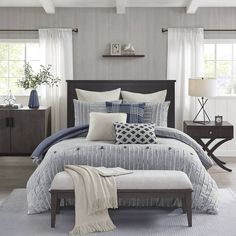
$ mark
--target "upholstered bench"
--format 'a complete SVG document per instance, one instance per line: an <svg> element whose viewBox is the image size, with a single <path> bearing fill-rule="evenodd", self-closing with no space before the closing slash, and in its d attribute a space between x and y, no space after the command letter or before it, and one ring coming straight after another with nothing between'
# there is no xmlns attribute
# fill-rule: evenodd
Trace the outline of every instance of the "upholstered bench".
<svg viewBox="0 0 236 236"><path fill-rule="evenodd" d="M117 189L118 197L126 198L139 196L144 197L171 197L180 198L182 201L182 208L184 213L188 212L187 213L188 225L190 228L192 225L192 200L191 196L193 189L192 185L188 177L185 173L180 171L158 170L136 170L131 174L116 176L115 178L117 185ZM50 188L51 198L51 227L55 227L56 214L59 213L60 207L60 201L62 198L67 199L74 199L74 189L73 182L70 176L67 172L64 171L59 173L55 176Z"/></svg>

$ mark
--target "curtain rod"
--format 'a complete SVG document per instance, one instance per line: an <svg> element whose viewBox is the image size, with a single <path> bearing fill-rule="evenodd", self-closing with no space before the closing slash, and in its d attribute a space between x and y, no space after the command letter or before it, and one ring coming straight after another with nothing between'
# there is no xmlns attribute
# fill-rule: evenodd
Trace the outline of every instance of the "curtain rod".
<svg viewBox="0 0 236 236"><path fill-rule="evenodd" d="M236 31L236 29L204 29L204 31L212 31L210 32L219 31L226 31L224 32L228 31L232 31L230 32ZM162 28L162 33L167 32L168 32L168 29L166 28Z"/></svg>
<svg viewBox="0 0 236 236"><path fill-rule="evenodd" d="M8 32L13 32L15 31L24 32L22 31L27 32L36 32L40 30L38 29L0 29L0 32L5 32L3 31ZM73 30L71 31L77 33L78 32L78 28L74 28L70 30Z"/></svg>

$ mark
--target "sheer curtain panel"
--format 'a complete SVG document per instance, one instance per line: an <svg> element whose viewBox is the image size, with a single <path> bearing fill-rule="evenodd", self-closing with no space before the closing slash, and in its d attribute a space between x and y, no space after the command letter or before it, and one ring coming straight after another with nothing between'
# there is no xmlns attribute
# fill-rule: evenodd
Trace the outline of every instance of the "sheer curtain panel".
<svg viewBox="0 0 236 236"><path fill-rule="evenodd" d="M204 36L204 32L202 28L168 28L168 47L167 70L167 79L172 80L176 80L176 128L182 129L183 124L183 120L188 120L193 118L195 110L195 100L188 96L188 82L189 78L199 77L203 77L203 64Z"/></svg>
<svg viewBox="0 0 236 236"><path fill-rule="evenodd" d="M61 80L58 87L43 87L41 101L42 105L47 106L51 106L51 114L52 120L51 124L53 133L61 129L66 127L67 115L67 103L66 105L67 97L66 80L73 80L73 56L72 33L72 29L40 29L39 32L40 52L41 62L42 65L52 65L52 73L54 76L58 76Z"/></svg>

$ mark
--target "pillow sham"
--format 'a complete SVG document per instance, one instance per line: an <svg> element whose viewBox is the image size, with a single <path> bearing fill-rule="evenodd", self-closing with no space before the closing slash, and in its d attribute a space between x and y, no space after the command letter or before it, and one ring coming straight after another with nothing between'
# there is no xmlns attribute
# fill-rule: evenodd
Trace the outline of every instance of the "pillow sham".
<svg viewBox="0 0 236 236"><path fill-rule="evenodd" d="M168 125L168 113L170 104L170 100L166 102L157 104L154 104L146 103L144 111L143 122L144 123L153 123L157 126L167 127Z"/></svg>
<svg viewBox="0 0 236 236"><path fill-rule="evenodd" d="M155 144L157 143L157 139L155 133L155 124L131 124L125 123L127 124L115 122L114 124L116 136L116 144Z"/></svg>
<svg viewBox="0 0 236 236"><path fill-rule="evenodd" d="M89 116L90 112L102 112L107 113L106 104L105 102L98 102L94 103L90 102L85 102L74 99L73 101L74 105L74 110L75 124L73 125L77 126L82 125L89 124ZM121 101L113 101L113 103L121 104Z"/></svg>
<svg viewBox="0 0 236 236"><path fill-rule="evenodd" d="M127 123L143 123L143 118L145 106L145 103L128 104L128 103L119 104L112 102L106 102L106 108L108 113L119 113L119 112L128 114L127 115Z"/></svg>
<svg viewBox="0 0 236 236"><path fill-rule="evenodd" d="M91 112L90 115L89 130L86 139L89 141L99 141L97 140L106 141L114 141L115 139L115 131L113 123L117 122L126 123L127 115L128 114L122 113L105 113L95 112Z"/></svg>
<svg viewBox="0 0 236 236"><path fill-rule="evenodd" d="M118 89L102 92L91 91L79 89L76 89L76 91L77 97L79 101L94 102L101 102L112 101L119 100L120 96L120 92L121 90L119 87Z"/></svg>
<svg viewBox="0 0 236 236"><path fill-rule="evenodd" d="M143 123L153 123L157 126L167 127L168 125L168 114L170 103L170 101L165 101L167 102L154 104L152 103L145 103L144 113L143 118ZM123 101L123 104L130 104L126 101ZM135 103L130 103L133 104L137 104Z"/></svg>
<svg viewBox="0 0 236 236"><path fill-rule="evenodd" d="M128 102L135 102L139 103L140 102L157 103L162 103L164 102L166 98L167 90L163 90L161 91L157 91L159 92L145 94L143 93L137 93L126 91L121 91L122 99L127 101Z"/></svg>

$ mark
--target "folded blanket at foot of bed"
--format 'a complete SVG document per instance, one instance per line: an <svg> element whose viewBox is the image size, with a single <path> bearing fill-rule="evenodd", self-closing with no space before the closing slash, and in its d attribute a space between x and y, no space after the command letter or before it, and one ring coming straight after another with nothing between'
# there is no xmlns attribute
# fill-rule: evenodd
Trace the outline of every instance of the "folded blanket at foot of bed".
<svg viewBox="0 0 236 236"><path fill-rule="evenodd" d="M86 166L70 165L66 165L65 170L71 177L73 181L74 185L75 193L75 214L76 218L75 221L75 225L70 234L79 235L94 232L110 231L116 228L109 216L108 212L108 208L118 208L117 197L117 189L115 180L113 176L106 177L102 177L99 173L94 167Z"/></svg>

